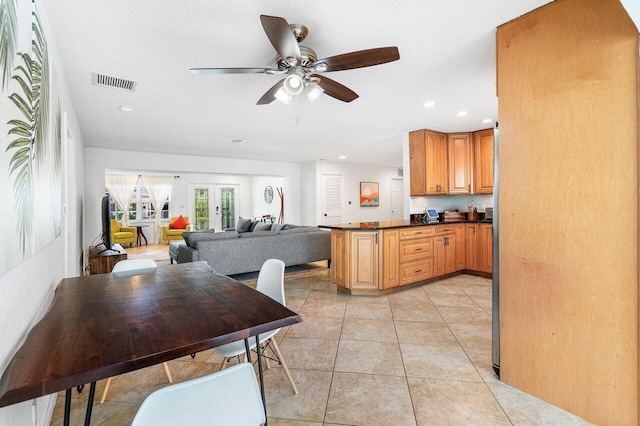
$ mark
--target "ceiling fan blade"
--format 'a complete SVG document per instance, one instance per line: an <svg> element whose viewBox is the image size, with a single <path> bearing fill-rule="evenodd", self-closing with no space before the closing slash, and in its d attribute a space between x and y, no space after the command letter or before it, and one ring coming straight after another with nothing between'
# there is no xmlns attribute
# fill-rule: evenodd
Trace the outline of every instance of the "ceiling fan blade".
<svg viewBox="0 0 640 426"><path fill-rule="evenodd" d="M300 63L301 59L301 55L298 43L288 23L284 18L264 15L260 15L260 19L265 32L271 43L282 59L286 60L289 57L295 57Z"/></svg>
<svg viewBox="0 0 640 426"><path fill-rule="evenodd" d="M317 61L312 64L310 68L322 63L326 64L327 68L327 72L353 69L377 65L394 61L399 59L398 47L383 47L353 52L326 58Z"/></svg>
<svg viewBox="0 0 640 426"><path fill-rule="evenodd" d="M191 72L197 74L265 74L269 70L278 71L277 69L261 68L190 68Z"/></svg>
<svg viewBox="0 0 640 426"><path fill-rule="evenodd" d="M358 98L360 96L354 92L350 89L343 85L322 75L314 75L311 77L317 77L321 80L317 83L324 91L324 93L339 100L346 102L350 102Z"/></svg>
<svg viewBox="0 0 640 426"><path fill-rule="evenodd" d="M282 86L285 79L283 79L279 81L273 86L258 100L257 105L263 105L268 104L272 102L276 99L275 94Z"/></svg>

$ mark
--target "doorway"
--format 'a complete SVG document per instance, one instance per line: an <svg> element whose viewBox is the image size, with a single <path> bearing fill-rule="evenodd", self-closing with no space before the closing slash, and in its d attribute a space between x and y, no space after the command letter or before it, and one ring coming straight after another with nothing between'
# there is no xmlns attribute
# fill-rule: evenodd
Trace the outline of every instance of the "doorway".
<svg viewBox="0 0 640 426"><path fill-rule="evenodd" d="M404 182L402 178L392 178L391 183L391 220L404 220Z"/></svg>
<svg viewBox="0 0 640 426"><path fill-rule="evenodd" d="M214 228L218 231L234 227L237 218L239 185L221 184L190 184L189 195L189 213L193 227L192 231L205 231L211 228Z"/></svg>

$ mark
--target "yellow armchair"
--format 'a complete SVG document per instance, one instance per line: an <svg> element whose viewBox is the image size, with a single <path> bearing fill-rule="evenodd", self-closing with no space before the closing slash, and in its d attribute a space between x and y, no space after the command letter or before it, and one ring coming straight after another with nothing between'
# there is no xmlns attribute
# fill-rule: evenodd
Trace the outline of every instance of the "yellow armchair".
<svg viewBox="0 0 640 426"><path fill-rule="evenodd" d="M111 219L111 244L125 244L129 242L130 246L137 241L137 231L136 227L124 227L119 224L116 219Z"/></svg>
<svg viewBox="0 0 640 426"><path fill-rule="evenodd" d="M182 234L184 232L191 232L191 224L188 224L185 229L171 229L169 225L162 226L162 239L168 244L170 240L179 240L183 239ZM177 216L170 218L170 223L179 217ZM189 221L189 216L182 216L188 223Z"/></svg>

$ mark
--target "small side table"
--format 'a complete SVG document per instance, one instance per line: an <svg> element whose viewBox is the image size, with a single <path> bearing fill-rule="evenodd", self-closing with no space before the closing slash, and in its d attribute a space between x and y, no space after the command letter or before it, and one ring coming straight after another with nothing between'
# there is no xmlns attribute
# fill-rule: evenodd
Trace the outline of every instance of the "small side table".
<svg viewBox="0 0 640 426"><path fill-rule="evenodd" d="M91 247L89 251L89 259L90 273L91 275L105 273L110 273L117 262L121 260L127 259L127 254L120 244L114 244L111 250L100 252L104 248L101 246Z"/></svg>
<svg viewBox="0 0 640 426"><path fill-rule="evenodd" d="M149 226L147 225L136 225L137 231L137 246L140 246L141 244L142 239L144 239L145 243L145 245L149 245L147 243L147 239L143 232L142 228L147 227Z"/></svg>

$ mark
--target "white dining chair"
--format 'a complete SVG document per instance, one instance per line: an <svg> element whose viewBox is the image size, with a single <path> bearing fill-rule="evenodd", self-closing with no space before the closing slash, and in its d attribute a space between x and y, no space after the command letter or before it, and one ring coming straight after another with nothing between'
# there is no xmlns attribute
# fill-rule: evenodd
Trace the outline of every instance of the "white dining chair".
<svg viewBox="0 0 640 426"><path fill-rule="evenodd" d="M268 259L261 268L257 281L256 290L266 295L285 306L284 275L285 264L281 260L275 259ZM274 356L274 359L281 364L288 380L292 386L295 394L299 394L297 388L276 341L273 337L277 334L280 328L261 334L259 338L261 350L268 370L270 367L269 360L269 356ZM240 358L246 356L246 349L244 340L233 342L214 348L215 351L224 357L219 370L224 370L228 363L230 358L236 357ZM255 339L249 339L250 350L256 347ZM267 349L271 350L271 355L264 354Z"/></svg>
<svg viewBox="0 0 640 426"><path fill-rule="evenodd" d="M260 392L254 370L250 363L240 363L224 370L202 377L165 387L150 394L143 402L133 419L132 426L168 426L194 424L246 426L257 426L265 423L266 418Z"/></svg>
<svg viewBox="0 0 640 426"><path fill-rule="evenodd" d="M117 262L114 266L112 272L116 274L127 273L143 272L146 270L150 270L157 268L157 264L151 259L142 258L140 259L127 259ZM100 404L104 403L112 381L112 377L109 377L106 383L100 400ZM168 379L169 383L173 383L172 377L167 363L164 361L163 366Z"/></svg>

